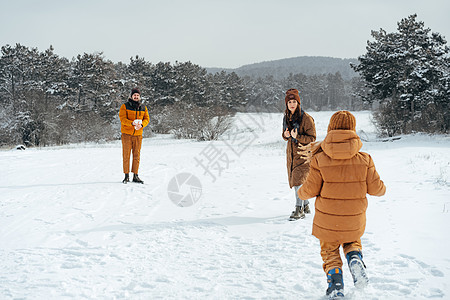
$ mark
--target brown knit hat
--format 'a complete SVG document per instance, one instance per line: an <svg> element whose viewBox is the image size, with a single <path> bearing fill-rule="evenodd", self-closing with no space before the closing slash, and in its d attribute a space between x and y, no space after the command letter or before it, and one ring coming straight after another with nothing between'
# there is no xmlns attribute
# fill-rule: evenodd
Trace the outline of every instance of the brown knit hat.
<svg viewBox="0 0 450 300"><path fill-rule="evenodd" d="M338 111L332 115L328 128L328 132L331 130L349 130L356 131L356 120L353 114L352 114L348 111Z"/></svg>
<svg viewBox="0 0 450 300"><path fill-rule="evenodd" d="M285 102L286 106L289 100L296 100L299 104L300 106L301 102L300 97L299 98L299 93L297 89L290 89L286 91Z"/></svg>

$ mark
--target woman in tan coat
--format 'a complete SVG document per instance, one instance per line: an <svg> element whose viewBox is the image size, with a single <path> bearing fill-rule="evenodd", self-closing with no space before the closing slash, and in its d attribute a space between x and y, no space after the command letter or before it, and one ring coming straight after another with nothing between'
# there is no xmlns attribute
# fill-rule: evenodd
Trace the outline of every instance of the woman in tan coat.
<svg viewBox="0 0 450 300"><path fill-rule="evenodd" d="M308 200L302 201L297 195L297 191L300 186L305 180L309 170L309 164L305 158L298 154L298 146L305 146L316 140L316 134L314 121L312 117L301 109L301 103L298 90L294 89L290 89L286 92L285 101L286 107L283 120L283 132L282 137L287 143L286 153L287 161L287 168L289 184L290 188L294 187L296 199L296 206L290 217L290 220L296 220L305 216L305 213L310 213L309 204Z"/></svg>
<svg viewBox="0 0 450 300"><path fill-rule="evenodd" d="M338 111L331 117L327 135L323 141L313 147L310 172L304 184L298 191L298 196L305 200L316 196L315 211L312 234L320 240L323 268L327 276L328 284L327 295L343 296L342 265L339 249L341 245L346 256L355 286L365 286L368 281L366 274L361 252L361 237L365 231L367 202L366 194L381 196L385 194L386 187L377 172L373 161L370 155L360 151L362 143L355 131L356 123L355 117L349 111Z"/></svg>

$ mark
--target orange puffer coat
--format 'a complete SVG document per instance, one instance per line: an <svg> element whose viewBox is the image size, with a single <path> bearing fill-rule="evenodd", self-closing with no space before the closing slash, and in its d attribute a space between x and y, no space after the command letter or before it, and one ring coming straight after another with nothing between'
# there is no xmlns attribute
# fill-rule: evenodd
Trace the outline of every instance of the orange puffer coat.
<svg viewBox="0 0 450 300"><path fill-rule="evenodd" d="M305 182L298 191L299 197L304 200L317 196L315 203L315 212L312 234L322 241L344 243L355 241L361 238L365 230L367 202L366 194L377 196L384 195L386 188L375 168L374 163L370 155L360 151L362 143L356 133L351 130L330 130L321 145L322 151L312 156L310 172Z"/></svg>
<svg viewBox="0 0 450 300"><path fill-rule="evenodd" d="M119 116L121 123L121 132L130 135L139 136L143 134L143 128L149 124L149 116L148 112L147 107L131 99L130 99L120 107ZM136 130L132 124L135 119L142 120L142 128Z"/></svg>

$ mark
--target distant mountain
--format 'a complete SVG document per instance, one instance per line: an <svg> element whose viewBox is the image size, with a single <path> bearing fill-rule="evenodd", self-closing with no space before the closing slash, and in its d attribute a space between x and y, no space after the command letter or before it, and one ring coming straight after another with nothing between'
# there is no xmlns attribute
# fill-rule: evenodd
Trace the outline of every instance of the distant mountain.
<svg viewBox="0 0 450 300"><path fill-rule="evenodd" d="M206 68L208 72L212 73L219 72L223 70L227 72L234 72L240 76L260 77L264 77L271 74L275 79L280 79L286 77L291 73L295 74L300 73L307 75L326 74L339 72L344 79L350 79L359 75L350 67L350 63L358 63L358 59L345 59L329 57L323 57L303 56L301 57L297 57L263 62L246 65L234 69L216 68Z"/></svg>

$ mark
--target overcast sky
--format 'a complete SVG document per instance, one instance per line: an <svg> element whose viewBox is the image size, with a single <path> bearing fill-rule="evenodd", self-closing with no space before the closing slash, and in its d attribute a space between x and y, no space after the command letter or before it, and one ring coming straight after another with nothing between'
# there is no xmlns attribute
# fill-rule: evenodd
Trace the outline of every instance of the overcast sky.
<svg viewBox="0 0 450 300"><path fill-rule="evenodd" d="M18 43L30 47L36 47L42 51L53 45L57 54L70 59L78 54L98 52L102 51L106 59L128 63L131 56L138 55L153 63L161 62L190 61L203 67L218 67L233 68L252 63L301 56L326 56L344 58L355 58L365 53L365 46L372 30L384 29L388 32L396 31L398 21L414 13L418 13L418 19L434 32L439 32L450 41L450 0L348 0L307 1L303 0L227 0L223 1L207 0L147 0L0 0L0 46Z"/></svg>

